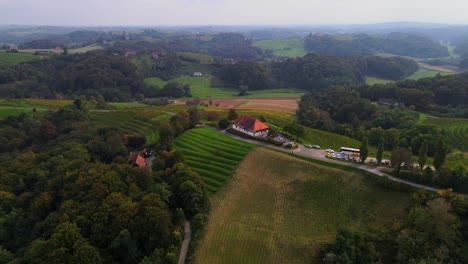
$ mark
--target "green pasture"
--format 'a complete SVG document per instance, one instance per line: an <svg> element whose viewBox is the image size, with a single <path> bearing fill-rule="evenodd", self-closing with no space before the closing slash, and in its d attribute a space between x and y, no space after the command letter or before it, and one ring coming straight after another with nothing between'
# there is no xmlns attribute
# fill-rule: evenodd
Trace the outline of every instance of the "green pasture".
<svg viewBox="0 0 468 264"><path fill-rule="evenodd" d="M183 84L189 84L190 86L193 97L206 98L263 98L286 97L299 97L303 95L304 91L299 89L289 88L270 89L264 90L249 91L249 95L240 97L237 89L225 87L211 87L212 82L214 77L210 75L205 75L201 77L184 76L173 79L169 81L165 81L156 77L145 78L145 84L150 85L156 85L161 88L168 82L176 82Z"/></svg>
<svg viewBox="0 0 468 264"><path fill-rule="evenodd" d="M13 53L2 51L0 51L0 67L6 67L18 64L25 62L31 61L36 59L40 59L40 57L38 56L27 54L17 53Z"/></svg>
<svg viewBox="0 0 468 264"><path fill-rule="evenodd" d="M262 40L254 42L254 46L258 47L264 50L273 50L274 53L279 56L294 57L301 57L307 54L307 52L304 48L304 39L295 38L297 39L275 40Z"/></svg>
<svg viewBox="0 0 468 264"><path fill-rule="evenodd" d="M367 85L384 84L394 82L393 80L389 80L380 78L372 77L366 77L366 83Z"/></svg>
<svg viewBox="0 0 468 264"><path fill-rule="evenodd" d="M214 195L211 201L212 207L204 237L195 252L195 263L320 263L319 250L325 244L333 242L338 229L344 227L373 236L383 236L402 224L405 215L412 204L411 195L381 188L372 180L358 173L346 171L316 164L263 148L255 148L241 163L232 179L227 186Z"/></svg>
<svg viewBox="0 0 468 264"><path fill-rule="evenodd" d="M420 69L413 74L407 77L406 79L411 80L415 80L423 78L431 77L435 77L438 74L445 76L443 75L450 75L451 73L435 71L423 69L420 68Z"/></svg>
<svg viewBox="0 0 468 264"><path fill-rule="evenodd" d="M252 144L234 139L207 128L196 128L185 132L176 138L174 144L174 148L182 153L188 165L201 175L201 177L206 184L209 191L213 193L223 186L228 179L230 179L235 169L244 158L247 153L255 146Z"/></svg>

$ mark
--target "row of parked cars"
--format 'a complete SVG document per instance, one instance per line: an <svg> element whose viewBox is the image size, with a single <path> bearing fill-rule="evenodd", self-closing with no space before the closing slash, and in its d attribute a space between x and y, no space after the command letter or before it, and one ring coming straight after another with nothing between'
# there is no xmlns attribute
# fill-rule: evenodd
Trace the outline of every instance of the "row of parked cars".
<svg viewBox="0 0 468 264"><path fill-rule="evenodd" d="M307 148L320 149L320 146L319 145L315 145L305 144L304 146Z"/></svg>

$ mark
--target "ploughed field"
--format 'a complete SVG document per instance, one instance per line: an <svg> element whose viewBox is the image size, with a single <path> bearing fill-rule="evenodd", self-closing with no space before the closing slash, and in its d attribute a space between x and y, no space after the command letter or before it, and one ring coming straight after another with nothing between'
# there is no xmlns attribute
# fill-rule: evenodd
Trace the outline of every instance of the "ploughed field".
<svg viewBox="0 0 468 264"><path fill-rule="evenodd" d="M411 204L411 195L380 188L371 180L361 175L300 160L285 154L259 147L250 152L238 168L228 185L215 194L211 200L212 208L204 238L195 252L194 263L318 263L319 250L322 245L334 241L337 230L342 226L374 235L387 231L393 226L401 222L406 210Z"/></svg>

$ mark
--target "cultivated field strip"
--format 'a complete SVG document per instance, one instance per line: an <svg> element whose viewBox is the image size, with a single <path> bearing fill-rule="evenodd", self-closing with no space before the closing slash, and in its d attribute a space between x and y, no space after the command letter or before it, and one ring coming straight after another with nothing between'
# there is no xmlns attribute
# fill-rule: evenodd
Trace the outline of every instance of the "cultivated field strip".
<svg viewBox="0 0 468 264"><path fill-rule="evenodd" d="M245 156L255 145L248 143L236 140L209 129L205 128L196 128L188 131L177 137L174 143L174 148L183 154L188 165L197 172L198 172L206 184L210 192L214 193L225 184Z"/></svg>

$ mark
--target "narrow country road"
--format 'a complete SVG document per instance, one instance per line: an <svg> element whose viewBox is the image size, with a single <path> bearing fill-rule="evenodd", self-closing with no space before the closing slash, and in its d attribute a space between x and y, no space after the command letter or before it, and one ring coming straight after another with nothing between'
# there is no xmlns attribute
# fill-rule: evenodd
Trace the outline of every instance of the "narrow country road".
<svg viewBox="0 0 468 264"><path fill-rule="evenodd" d="M191 237L191 228L190 223L189 221L185 221L185 231L184 240L181 249L178 264L185 264L187 253L188 250Z"/></svg>
<svg viewBox="0 0 468 264"><path fill-rule="evenodd" d="M343 162L335 159L326 158L326 153L324 150L310 149L306 148L302 145L298 144L300 148L294 149L294 154L303 156L323 161L361 169L382 177L386 177L390 180L396 182L403 183L415 187L432 191L436 191L439 189L428 186L404 180L387 174L379 170L379 167L371 167L363 164ZM255 140L243 138L225 131L226 130L220 130L206 125L202 125L202 127L206 127L224 134L232 138L273 149L287 153L291 153L292 150L285 149L281 147L274 146L270 144L263 142ZM466 199L468 199L468 195L462 194Z"/></svg>

